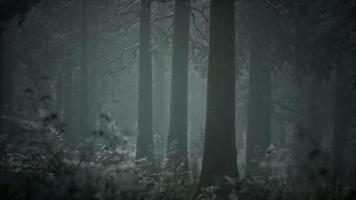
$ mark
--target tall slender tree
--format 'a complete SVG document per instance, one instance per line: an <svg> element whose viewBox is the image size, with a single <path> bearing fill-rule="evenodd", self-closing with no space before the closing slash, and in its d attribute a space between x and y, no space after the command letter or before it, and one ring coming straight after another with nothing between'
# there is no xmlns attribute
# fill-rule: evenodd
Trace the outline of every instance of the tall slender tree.
<svg viewBox="0 0 356 200"><path fill-rule="evenodd" d="M158 141L160 142L155 143L156 148L161 159L165 158L164 157L166 148L165 147L167 135L166 126L167 122L166 118L169 117L165 114L167 113L167 109L168 103L167 105L166 90L166 71L165 56L162 52L159 56L155 57L155 81L154 86L155 84L154 91L155 89L154 96L154 132L162 139Z"/></svg>
<svg viewBox="0 0 356 200"><path fill-rule="evenodd" d="M89 62L92 63L89 67L88 73L88 77L89 83L88 82L89 110L88 118L89 128L89 132L95 131L96 127L97 105L97 99L98 99L96 94L97 90L96 91L98 80L97 82L98 77L97 75L99 63L97 62L99 59L97 55L93 52L89 50ZM88 19L91 23L91 27L87 27L91 30L89 36L90 40L89 49L92 50L97 49L99 43L98 39L99 35L99 30L93 27L98 27L99 23L100 15L93 13L99 13L99 9L102 2L98 1L91 1L91 6L89 10L88 8L89 15L88 13L89 18Z"/></svg>
<svg viewBox="0 0 356 200"><path fill-rule="evenodd" d="M316 178L315 176L319 167L318 165L320 153L320 138L321 134L320 129L320 111L317 103L320 101L320 80L318 76L317 64L310 59L314 56L313 42L305 39L316 33L313 15L311 12L313 6L311 1L302 1L298 2L292 2L293 20L294 32L292 33L294 50L293 55L295 71L297 82L297 116L295 125L294 140L294 153L297 165L297 181L302 183Z"/></svg>
<svg viewBox="0 0 356 200"><path fill-rule="evenodd" d="M261 1L251 1L253 10L251 11L250 22L251 29L249 41L250 41L250 54L249 77L248 115L248 120L246 140L246 175L250 176L255 172L260 172L259 163L263 157L265 151L268 147L270 143L271 129L271 68L268 61L269 38L269 34L264 27L268 26L267 13L265 2Z"/></svg>
<svg viewBox="0 0 356 200"><path fill-rule="evenodd" d="M335 73L336 77L333 94L335 95L334 104L334 109L333 118L334 122L333 139L333 151L332 155L333 167L333 176L334 180L341 180L344 173L344 149L346 142L347 134L350 129L352 121L352 115L349 108L353 106L349 103L352 98L352 83L348 81L352 78L351 76L352 72L349 67L349 63L344 62L337 64Z"/></svg>
<svg viewBox="0 0 356 200"><path fill-rule="evenodd" d="M3 57L4 53L4 44L3 33L3 29L4 28L0 27L0 125L1 133L3 130L2 126L3 124L3 106L3 78L4 74L3 71L4 65L3 67L4 59Z"/></svg>
<svg viewBox="0 0 356 200"><path fill-rule="evenodd" d="M63 103L63 121L66 125L65 127L66 135L71 139L74 134L74 118L75 120L74 113L75 107L78 105L74 98L75 88L75 83L73 75L73 68L70 56L72 52L68 50L64 52L64 56L67 58L61 67L63 68L63 73L61 78L63 90L63 95L62 99ZM71 19L76 15L76 8L72 8L65 10L65 13L60 14L63 15L64 27L68 33L75 29L77 24Z"/></svg>
<svg viewBox="0 0 356 200"><path fill-rule="evenodd" d="M167 156L172 161L187 162L188 158L187 152L187 110L188 78L188 61L189 41L190 9L190 0L176 0L175 5L173 27L173 50L172 67L171 90L170 117Z"/></svg>
<svg viewBox="0 0 356 200"><path fill-rule="evenodd" d="M11 79L12 77L11 75L6 73L4 58L5 46L4 33L6 29L5 27L9 22L12 19L17 16L21 17L20 18L20 23L24 21L26 15L32 7L38 4L42 0L21 0L17 1L5 0L0 2L0 127L1 131L3 131L2 127L3 123L4 106L6 93L7 91L6 86L8 82L5 78L6 77ZM11 74L13 71L10 67ZM12 101L11 99L8 100Z"/></svg>
<svg viewBox="0 0 356 200"><path fill-rule="evenodd" d="M80 132L81 136L85 136L88 132L88 108L89 110L88 103L88 20L87 11L88 1L86 0L82 0L81 5L81 18L80 35L81 33L80 48L80 107L79 111L80 119Z"/></svg>
<svg viewBox="0 0 356 200"><path fill-rule="evenodd" d="M9 30L5 30L3 29L0 34L0 44L1 48L0 53L0 65L1 73L0 71L1 78L0 83L1 81L1 90L0 88L1 94L1 109L1 118L2 120L3 114L7 115L11 115L13 110L13 106L14 84L14 65L12 65L12 58L13 58L10 53L10 51L5 51L6 48L10 47L11 42L12 42L9 36Z"/></svg>
<svg viewBox="0 0 356 200"><path fill-rule="evenodd" d="M140 41L139 52L139 86L138 109L138 133L137 140L136 159L146 158L149 160L154 160L153 145L153 121L152 78L152 66L151 43L151 27L150 23L151 15L151 0L141 0L140 22L139 41Z"/></svg>
<svg viewBox="0 0 356 200"><path fill-rule="evenodd" d="M219 184L225 176L232 178L238 178L236 145L235 138L235 34L234 11L234 0L211 0L210 20L209 51L207 92L207 115L205 129L205 136L202 167L200 179L199 188L215 185Z"/></svg>

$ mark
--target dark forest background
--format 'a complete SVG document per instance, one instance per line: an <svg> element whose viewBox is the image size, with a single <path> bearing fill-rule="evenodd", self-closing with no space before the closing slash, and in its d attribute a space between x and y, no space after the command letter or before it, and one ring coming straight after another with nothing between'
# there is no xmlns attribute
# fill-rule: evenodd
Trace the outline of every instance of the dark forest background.
<svg viewBox="0 0 356 200"><path fill-rule="evenodd" d="M183 199L302 200L349 200L356 199L356 17L356 0L350 0L0 0L0 123L0 199Z"/></svg>

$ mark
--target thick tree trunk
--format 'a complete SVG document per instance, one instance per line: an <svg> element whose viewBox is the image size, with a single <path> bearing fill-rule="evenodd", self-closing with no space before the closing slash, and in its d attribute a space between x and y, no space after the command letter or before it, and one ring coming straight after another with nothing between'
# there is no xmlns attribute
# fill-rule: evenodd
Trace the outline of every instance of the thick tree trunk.
<svg viewBox="0 0 356 200"><path fill-rule="evenodd" d="M320 112L320 106L319 108L320 102L320 82L317 78L315 74L311 73L313 74L311 74L307 76L306 101L306 125L305 125L309 140L307 149L308 151L308 155L309 159L313 159L310 154L314 152L320 153L321 144L321 140L320 119L321 119Z"/></svg>
<svg viewBox="0 0 356 200"><path fill-rule="evenodd" d="M68 62L66 69L67 69L65 73L66 74L63 78L63 88L64 92L63 97L63 122L66 124L65 129L66 133L65 133L68 137L73 136L74 131L73 128L73 110L74 104L73 99L74 101L73 94L73 80L72 73L69 73L71 69L70 70L69 63Z"/></svg>
<svg viewBox="0 0 356 200"><path fill-rule="evenodd" d="M309 37L310 31L314 28L310 22L309 9L310 6L308 1L302 2L295 2L295 11L296 15L295 22L295 41L294 45L295 49L295 71L297 75L297 79L298 83L297 88L297 114L296 125L294 135L294 154L296 163L295 176L297 182L302 183L317 181L319 175L321 154L320 143L321 132L320 131L320 108L318 107L320 100L320 81L316 75L315 66L310 66L309 57L309 49L305 48L311 45L304 39Z"/></svg>
<svg viewBox="0 0 356 200"><path fill-rule="evenodd" d="M88 99L89 111L88 118L89 128L89 132L93 133L92 132L96 130L97 116L98 109L97 102L98 98L97 97L97 86L98 82L97 78L98 78L97 74L98 70L97 68L101 64L97 61L101 59L97 57L95 53L90 52L89 59L90 63L93 63L89 66L88 77L88 83L89 87L88 92L89 101ZM89 37L90 38L89 49L98 49L99 45L99 31L92 28L98 26L100 22L98 21L100 20L96 13L100 12L99 8L101 3L100 1L95 1L91 0L91 7L88 11L88 19L92 25L90 28L91 29Z"/></svg>
<svg viewBox="0 0 356 200"><path fill-rule="evenodd" d="M78 106L78 102L74 96L75 90L75 84L73 80L73 67L72 60L68 59L61 66L63 69L63 73L61 78L63 91L63 95L62 99L63 103L63 120L65 132L65 135L70 142L75 134L74 124L74 120L76 116L74 113L75 108ZM65 25L66 31L70 32L74 30L78 25L72 19L75 15L76 8L71 9L66 11L65 17L66 21ZM71 51L67 51L65 55L66 57L70 58Z"/></svg>
<svg viewBox="0 0 356 200"><path fill-rule="evenodd" d="M297 174L299 174L301 164L303 160L303 151L305 151L304 146L304 142L306 137L305 118L305 95L306 97L305 90L305 83L304 79L300 77L299 79L298 77L298 82L296 88L296 108L297 112L296 115L296 119L294 128L293 141L293 154L297 164ZM295 177L298 179L298 176Z"/></svg>
<svg viewBox="0 0 356 200"><path fill-rule="evenodd" d="M151 43L151 28L150 24L151 14L151 0L141 0L140 24L139 41L140 39L139 54L139 86L138 109L138 131L137 142L136 157L137 159L146 158L151 161L154 159L153 146L153 111L152 88L152 66Z"/></svg>
<svg viewBox="0 0 356 200"><path fill-rule="evenodd" d="M169 160L174 162L177 161L186 163L188 159L187 150L187 105L188 97L187 99L188 89L188 58L189 46L190 0L176 0L175 4L173 32L173 49L172 68L171 91L170 116L167 156Z"/></svg>
<svg viewBox="0 0 356 200"><path fill-rule="evenodd" d="M356 138L356 68L354 67L353 66L352 73L353 77L352 78L352 94L351 115L351 137L353 137L355 142ZM351 178L354 185L356 185L356 163L353 168L352 174L354 178ZM356 57L353 57L353 62L355 63L356 61ZM356 51L355 52L354 50L353 55L356 55ZM354 150L356 150L356 147L354 147ZM354 153L356 153L355 151Z"/></svg>
<svg viewBox="0 0 356 200"><path fill-rule="evenodd" d="M88 134L88 115L89 111L88 100L88 49L88 27L87 4L88 4L87 0L82 0L81 11L81 25L80 29L81 33L81 39L80 44L81 42L80 53L81 53L80 58L80 107L79 111L80 119L80 132L81 136L89 135Z"/></svg>
<svg viewBox="0 0 356 200"><path fill-rule="evenodd" d="M322 159L321 146L320 114L320 109L317 104L320 100L320 84L315 75L311 72L301 79L298 87L297 118L294 139L294 153L297 165L296 172L296 180L301 183L306 182L311 182L316 181L319 177L320 164Z"/></svg>
<svg viewBox="0 0 356 200"><path fill-rule="evenodd" d="M60 71L56 81L56 113L61 121L63 120L63 88L63 81L62 74Z"/></svg>
<svg viewBox="0 0 356 200"><path fill-rule="evenodd" d="M347 134L349 129L351 120L349 119L350 115L348 115L350 106L349 102L350 96L349 94L352 94L351 84L348 83L350 77L349 75L348 66L344 64L341 64L336 67L336 76L334 92L335 97L334 108L334 116L333 145L332 157L333 165L333 177L334 181L342 179L344 174L344 165L343 167L344 159L344 148L346 141Z"/></svg>
<svg viewBox="0 0 356 200"><path fill-rule="evenodd" d="M237 163L237 159L235 135L235 34L234 11L234 0L228 0L220 1L218 0L211 0L210 20L209 51L208 78L207 87L207 111L203 157L202 169L200 179L199 188L222 184L225 176L232 178L238 178Z"/></svg>
<svg viewBox="0 0 356 200"><path fill-rule="evenodd" d="M248 111L247 115L248 119L246 141L246 176L258 175L261 171L260 162L261 162L270 143L271 131L271 68L267 59L269 40L268 34L265 30L266 22L264 13L266 12L263 2L254 2L254 9L251 14L250 52L249 81L249 88Z"/></svg>
<svg viewBox="0 0 356 200"><path fill-rule="evenodd" d="M95 131L96 127L97 106L97 95L96 91L97 83L97 74L96 66L91 66L91 68L89 73L89 77L90 83L89 81L90 87L88 88L89 92L88 90L89 101L88 99L89 109L88 119L89 125L89 132L91 132Z"/></svg>
<svg viewBox="0 0 356 200"><path fill-rule="evenodd" d="M10 51L5 51L6 48L9 47L9 38L6 38L7 34L4 29L1 29L0 32L0 87L0 107L1 105L0 111L1 113L0 115L0 119L3 123L4 118L3 120L4 115L9 116L13 114L13 106L14 84L14 67L11 60L12 58Z"/></svg>
<svg viewBox="0 0 356 200"><path fill-rule="evenodd" d="M3 121L4 109L3 94L4 92L3 88L4 84L3 85L4 75L3 71L4 69L4 41L3 37L4 31L0 26L0 128L1 134L3 131Z"/></svg>
<svg viewBox="0 0 356 200"><path fill-rule="evenodd" d="M165 155L167 134L166 131L167 125L166 127L167 122L166 120L168 116L166 114L167 110L166 89L166 79L165 77L166 73L166 69L164 56L165 55L161 54L159 55L164 58L161 59L157 58L155 60L155 86L154 88L155 90L154 100L155 98L154 105L154 131L159 137L159 139L155 145L157 150L158 155L157 156L160 160L164 159Z"/></svg>

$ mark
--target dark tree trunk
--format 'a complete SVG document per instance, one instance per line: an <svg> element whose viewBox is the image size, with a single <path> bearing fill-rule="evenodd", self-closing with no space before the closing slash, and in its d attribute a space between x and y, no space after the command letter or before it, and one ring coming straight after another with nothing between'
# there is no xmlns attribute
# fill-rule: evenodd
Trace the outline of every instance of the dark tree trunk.
<svg viewBox="0 0 356 200"><path fill-rule="evenodd" d="M353 77L352 78L352 94L351 115L351 137L354 138L354 142L356 139L356 68L354 67L353 67L352 72ZM352 170L353 176L351 177L356 177L356 164L355 164L353 169ZM352 182L355 186L356 184L356 178L351 178L353 182ZM353 60L354 64L356 61L356 57L354 56L352 60ZM356 55L356 51L355 52L354 50L353 55ZM356 147L354 147L354 151L355 149L356 151ZM355 151L353 152L356 153ZM353 66L355 65L351 65Z"/></svg>
<svg viewBox="0 0 356 200"><path fill-rule="evenodd" d="M97 106L97 97L96 93L97 81L97 74L96 66L92 65L89 74L89 78L90 82L89 83L90 87L88 88L89 92L88 90L89 102L88 100L89 108L89 115L88 119L89 123L89 131L91 132L95 131L96 127Z"/></svg>
<svg viewBox="0 0 356 200"><path fill-rule="evenodd" d="M72 138L73 135L74 137L74 127L73 123L74 117L74 112L73 112L76 102L74 102L74 88L73 77L71 71L70 63L68 63L64 66L66 70L63 79L63 121L65 124L65 133L68 138Z"/></svg>
<svg viewBox="0 0 356 200"><path fill-rule="evenodd" d="M254 9L251 14L250 48L249 87L248 112L247 115L248 119L246 141L246 176L258 175L262 170L259 165L270 143L271 131L271 68L267 58L269 42L269 37L265 27L267 26L266 19L267 15L265 15L266 11L264 6L264 2L254 2Z"/></svg>
<svg viewBox="0 0 356 200"><path fill-rule="evenodd" d="M166 120L168 116L166 114L167 110L166 89L166 77L165 79L166 72L165 59L163 54L160 54L160 57L162 57L162 59L158 58L155 59L155 84L154 90L155 88L154 103L154 132L159 136L160 140L155 144L157 151L159 155L156 156L160 158L161 161L165 156L166 144L166 127L167 122Z"/></svg>
<svg viewBox="0 0 356 200"><path fill-rule="evenodd" d="M1 134L3 131L3 124L4 106L3 98L4 89L3 91L4 83L3 85L4 75L4 41L3 37L4 31L0 26L0 126Z"/></svg>
<svg viewBox="0 0 356 200"><path fill-rule="evenodd" d="M300 168L303 159L304 143L306 137L305 118L305 87L305 82L303 78L299 76L296 88L296 119L294 128L293 139L293 154L295 159L297 163L297 168L299 174ZM298 176L295 178L299 179Z"/></svg>
<svg viewBox="0 0 356 200"><path fill-rule="evenodd" d="M150 24L151 14L151 0L141 0L140 24L140 28L139 37L140 42L139 51L139 86L138 109L138 131L137 142L136 157L137 159L146 158L151 161L154 159L153 146L153 118L152 75L152 66L151 43L151 28Z"/></svg>
<svg viewBox="0 0 356 200"><path fill-rule="evenodd" d="M56 112L60 120L62 121L63 117L62 115L63 113L63 91L64 93L63 87L63 83L62 72L58 72L59 74L56 81Z"/></svg>
<svg viewBox="0 0 356 200"><path fill-rule="evenodd" d="M306 47L312 45L304 38L308 38L310 33L313 28L310 22L309 1L299 2L300 1L294 3L295 21L295 28L294 37L295 41L294 45L295 49L294 57L295 61L295 71L297 75L297 111L297 116L294 133L294 153L296 164L296 181L299 183L305 183L311 181L316 180L317 164L320 157L320 136L321 136L319 127L320 117L320 111L317 106L319 101L320 83L316 75L315 66L310 66L310 60L308 60L310 52Z"/></svg>
<svg viewBox="0 0 356 200"><path fill-rule="evenodd" d="M81 136L84 136L88 134L88 116L89 112L88 99L88 48L88 27L87 4L88 4L87 0L82 0L81 11L81 25L80 29L81 33L81 38L80 45L81 43L80 52L80 106L79 112L80 118L80 132Z"/></svg>
<svg viewBox="0 0 356 200"><path fill-rule="evenodd" d="M238 178L237 163L237 159L235 135L235 34L234 11L234 0L228 0L221 1L217 0L212 0L210 10L209 61L208 67L207 98L207 111L203 157L202 167L199 188L221 184L225 176L232 178Z"/></svg>
<svg viewBox="0 0 356 200"><path fill-rule="evenodd" d="M3 118L5 114L8 117L12 115L13 113L13 106L14 84L14 65L12 65L12 57L10 53L10 51L5 51L10 44L9 40L10 39L5 37L9 34L3 29L1 29L0 32L0 82L1 90L0 88L1 106L0 110L1 114L0 117L1 121L5 120Z"/></svg>
<svg viewBox="0 0 356 200"><path fill-rule="evenodd" d="M320 101L320 83L314 73L310 72L304 78L300 78L298 87L297 118L294 140L294 153L297 165L297 173L296 181L302 183L307 181L310 182L316 181L319 177L320 163L322 157L321 148L321 142L320 117L320 110L317 103Z"/></svg>
<svg viewBox="0 0 356 200"><path fill-rule="evenodd" d="M351 120L349 119L350 115L348 115L350 106L349 101L350 97L349 94L352 94L351 84L348 83L350 77L349 76L348 66L342 63L336 67L336 76L334 92L335 97L334 108L334 116L333 145L332 157L333 163L333 177L334 181L341 180L344 174L344 165L343 167L344 159L344 147L346 142L346 138L350 125Z"/></svg>
<svg viewBox="0 0 356 200"><path fill-rule="evenodd" d="M307 133L309 138L307 150L308 150L308 158L309 156L311 160L310 154L314 151L320 152L321 139L320 120L321 117L320 114L320 106L319 108L320 102L320 82L317 78L315 74L312 73L307 76L306 101L306 125L305 125Z"/></svg>
<svg viewBox="0 0 356 200"><path fill-rule="evenodd" d="M96 130L97 116L98 109L97 102L98 98L97 97L98 74L97 76L98 71L97 67L101 64L97 61L101 59L94 53L89 51L89 56L90 63L93 63L89 66L88 79L88 83L89 87L88 92L89 101L88 99L89 109L89 114L88 118L89 126L89 132L92 132ZM89 45L89 49L92 50L98 49L99 45L99 30L96 29L92 30L95 27L99 26L100 20L99 16L94 13L100 13L100 6L101 2L92 0L88 2L90 2L91 8L88 9L88 19L92 25L90 28L91 30L89 35L90 41Z"/></svg>
<svg viewBox="0 0 356 200"><path fill-rule="evenodd" d="M190 0L176 0L175 5L173 28L173 49L172 68L171 91L170 116L167 156L169 160L186 163L188 159L187 150L187 109L188 75L188 58L189 46Z"/></svg>
<svg viewBox="0 0 356 200"><path fill-rule="evenodd" d="M322 162L323 162L322 141L321 120L323 116L321 114L321 80L319 80L315 73L311 72L311 73L307 78L307 86L306 114L306 130L307 138L305 150L306 150L305 159L306 161L305 166L309 173L305 175L310 183L317 183L323 175L321 172L324 167Z"/></svg>
<svg viewBox="0 0 356 200"><path fill-rule="evenodd" d="M64 128L65 132L65 135L69 141L73 138L75 132L74 129L74 121L75 117L74 110L78 105L75 96L74 98L75 88L75 84L73 80L73 65L71 60L67 59L62 66L63 70L61 79L62 83L63 93L62 102L63 100L63 123L65 124ZM66 11L66 14L64 20L66 20L65 25L66 30L69 32L73 31L77 25L72 19L72 17L76 17L76 8L71 9ZM65 55L66 57L70 58L71 52L67 51Z"/></svg>

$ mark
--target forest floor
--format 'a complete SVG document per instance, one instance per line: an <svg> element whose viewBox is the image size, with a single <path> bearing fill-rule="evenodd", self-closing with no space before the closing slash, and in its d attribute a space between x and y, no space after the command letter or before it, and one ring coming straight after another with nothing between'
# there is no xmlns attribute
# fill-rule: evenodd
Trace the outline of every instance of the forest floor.
<svg viewBox="0 0 356 200"><path fill-rule="evenodd" d="M235 180L226 177L226 183L219 186L206 188L197 194L197 178L185 178L185 168L181 166L168 166L166 159L155 163L134 159L134 146L116 137L110 137L101 140L95 139L100 142L93 143L94 140L84 140L80 142L73 142L67 138L61 129L49 126L45 129L33 131L33 129L20 127L0 136L0 200L19 199L96 199L100 200L113 199L217 199L270 200L300 200L304 199L313 200L351 200L356 199L355 187L346 186L341 184L329 184L323 180L310 184L298 185L289 180L289 177L277 178L272 176L262 178ZM190 172L191 177L198 177L196 173Z"/></svg>

